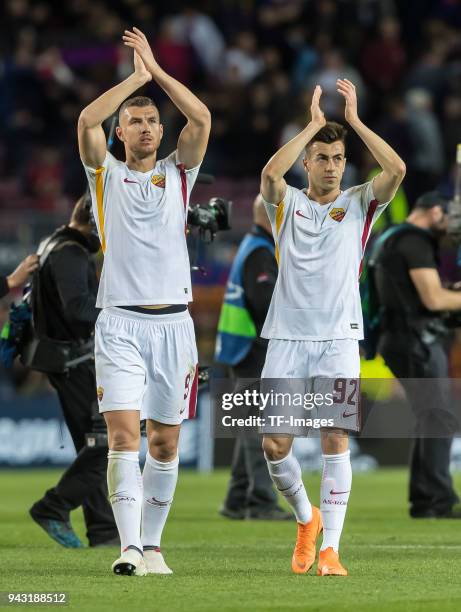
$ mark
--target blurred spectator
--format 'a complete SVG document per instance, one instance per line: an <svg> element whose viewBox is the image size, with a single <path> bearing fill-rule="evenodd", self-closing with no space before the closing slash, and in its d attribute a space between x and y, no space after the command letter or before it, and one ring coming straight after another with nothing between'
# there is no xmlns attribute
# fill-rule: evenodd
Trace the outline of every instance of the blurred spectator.
<svg viewBox="0 0 461 612"><path fill-rule="evenodd" d="M292 25L300 21L303 10L303 0L266 0L261 3L257 10L257 20L262 42L264 43L283 44L286 29Z"/></svg>
<svg viewBox="0 0 461 612"><path fill-rule="evenodd" d="M244 85L254 80L263 70L264 65L261 57L258 53L256 37L250 31L244 31L237 35L234 45L225 52L224 61L224 79L226 83Z"/></svg>
<svg viewBox="0 0 461 612"><path fill-rule="evenodd" d="M414 151L408 116L408 110L404 100L400 96L396 96L389 99L384 107L384 111L381 118L377 123L377 128L378 132L405 161L410 163Z"/></svg>
<svg viewBox="0 0 461 612"><path fill-rule="evenodd" d="M161 66L172 76L186 85L191 84L193 67L192 58L192 48L188 42L175 34L176 27L172 18L167 18L162 21L155 45L155 49L156 57ZM130 55L130 62L132 67L131 52Z"/></svg>
<svg viewBox="0 0 461 612"><path fill-rule="evenodd" d="M307 30L303 24L298 24L288 32L288 42L294 55L294 59L292 71L292 85L295 93L299 92L310 80L313 73L317 68L320 59L318 51L314 45L309 44Z"/></svg>
<svg viewBox="0 0 461 612"><path fill-rule="evenodd" d="M405 67L406 54L402 43L400 39L400 24L394 17L386 17L378 24L379 36L375 39L370 40L363 50L362 68L364 76L369 84L375 87L382 92L394 90L399 83Z"/></svg>
<svg viewBox="0 0 461 612"><path fill-rule="evenodd" d="M448 76L448 70L445 61L445 56L440 50L430 50L425 53L409 72L406 79L406 87L409 89L418 88L427 90L435 100L439 98L445 90Z"/></svg>
<svg viewBox="0 0 461 612"><path fill-rule="evenodd" d="M35 155L30 159L26 169L25 181L27 190L34 198L37 208L47 211L54 211L60 208L62 200L63 167L56 149L50 145L35 152Z"/></svg>
<svg viewBox="0 0 461 612"><path fill-rule="evenodd" d="M416 187L419 194L432 188L437 184L444 167L444 149L439 124L432 110L432 102L430 94L422 89L412 89L407 92L406 97L409 130L413 146L413 154L411 160L411 166ZM415 194L412 190L409 194L411 202Z"/></svg>
<svg viewBox="0 0 461 612"><path fill-rule="evenodd" d="M314 11L313 21L314 21L316 31L334 32L339 25L338 12L338 7L339 3L334 0L318 0L313 7Z"/></svg>
<svg viewBox="0 0 461 612"><path fill-rule="evenodd" d="M203 69L210 74L216 73L220 67L225 46L224 38L214 22L210 17L198 11L193 7L184 8L181 14L175 17L171 18L171 32L176 41L185 44L190 44L195 53L200 64Z"/></svg>
<svg viewBox="0 0 461 612"><path fill-rule="evenodd" d="M344 117L344 101L341 95L337 91L337 79L348 79L355 85L359 102L359 112L363 115L365 107L366 92L362 79L358 71L349 64L346 63L343 52L337 49L333 49L325 52L322 58L321 67L313 76L310 83L313 88L316 84L320 85L322 89L321 106L328 120L341 121Z"/></svg>
<svg viewBox="0 0 461 612"><path fill-rule="evenodd" d="M74 82L75 78L70 68L63 60L59 49L55 47L50 47L38 56L35 63L37 74L44 80L53 80L64 87L70 87Z"/></svg>
<svg viewBox="0 0 461 612"><path fill-rule="evenodd" d="M457 96L453 95L446 98L443 110L443 140L446 159L449 164L454 157L456 149L458 143L461 143L461 95Z"/></svg>

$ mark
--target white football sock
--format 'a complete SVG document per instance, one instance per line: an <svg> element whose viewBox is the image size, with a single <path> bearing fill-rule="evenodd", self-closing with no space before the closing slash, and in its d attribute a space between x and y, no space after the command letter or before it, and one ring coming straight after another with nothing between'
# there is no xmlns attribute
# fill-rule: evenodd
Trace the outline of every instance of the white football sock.
<svg viewBox="0 0 461 612"><path fill-rule="evenodd" d="M139 453L135 451L118 451L108 450L108 464L107 477L109 498L120 537L122 553L126 547L135 547L142 553L140 533L142 498L142 481L139 463Z"/></svg>
<svg viewBox="0 0 461 612"><path fill-rule="evenodd" d="M147 453L146 460L143 472L143 495L142 518L141 540L144 547L160 547L162 532L167 519L172 502L177 482L178 474L179 456L169 462L160 462Z"/></svg>
<svg viewBox="0 0 461 612"><path fill-rule="evenodd" d="M302 478L301 467L291 451L286 457L280 460L272 461L266 457L269 473L277 489L285 498L292 507L294 511L297 521L304 524L310 522L312 518L312 508L303 483Z"/></svg>
<svg viewBox="0 0 461 612"><path fill-rule="evenodd" d="M339 548L339 543L346 513L352 482L352 472L350 458L350 451L348 450L342 454L328 455L322 454L324 464L320 492L320 496L321 502L320 506L323 524L323 542L320 550L324 550L330 546L337 552Z"/></svg>

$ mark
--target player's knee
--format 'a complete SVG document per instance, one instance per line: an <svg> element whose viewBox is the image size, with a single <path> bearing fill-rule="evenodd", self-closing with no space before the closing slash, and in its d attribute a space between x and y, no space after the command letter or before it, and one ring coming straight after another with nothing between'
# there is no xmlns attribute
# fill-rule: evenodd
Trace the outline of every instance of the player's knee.
<svg viewBox="0 0 461 612"><path fill-rule="evenodd" d="M149 452L152 457L158 461L163 462L167 462L171 461L176 458L177 454L177 446L176 441L172 440L160 440L156 439L158 440L151 441L149 445Z"/></svg>
<svg viewBox="0 0 461 612"><path fill-rule="evenodd" d="M266 457L269 461L278 461L284 458L288 454L289 450L285 448L285 445L282 440L271 438L263 438L262 446Z"/></svg>
<svg viewBox="0 0 461 612"><path fill-rule="evenodd" d="M135 451L139 449L140 437L139 433L125 429L118 429L114 431L109 431L109 449L117 451Z"/></svg>
<svg viewBox="0 0 461 612"><path fill-rule="evenodd" d="M332 454L340 454L346 452L348 448L348 435L346 431L338 429L322 430L322 438L321 442L322 446L322 452L327 455Z"/></svg>

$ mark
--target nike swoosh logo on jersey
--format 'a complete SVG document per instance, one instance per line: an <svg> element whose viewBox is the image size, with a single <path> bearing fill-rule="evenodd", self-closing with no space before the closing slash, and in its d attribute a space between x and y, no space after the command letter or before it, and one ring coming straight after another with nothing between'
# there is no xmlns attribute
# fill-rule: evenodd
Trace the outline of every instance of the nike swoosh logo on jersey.
<svg viewBox="0 0 461 612"><path fill-rule="evenodd" d="M125 177L124 182L127 183L138 184L138 182L137 181L133 181L126 178Z"/></svg>
<svg viewBox="0 0 461 612"><path fill-rule="evenodd" d="M296 210L296 215L308 220L310 220L313 218L304 215L300 210Z"/></svg>
<svg viewBox="0 0 461 612"><path fill-rule="evenodd" d="M350 490L341 492L342 491L335 491L332 489L331 491L330 489L330 494L333 495L345 494L350 492Z"/></svg>

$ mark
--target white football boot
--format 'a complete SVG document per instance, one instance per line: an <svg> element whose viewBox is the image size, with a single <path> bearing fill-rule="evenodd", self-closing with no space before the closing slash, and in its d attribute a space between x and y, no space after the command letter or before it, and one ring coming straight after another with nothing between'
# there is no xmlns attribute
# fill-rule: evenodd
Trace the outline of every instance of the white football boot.
<svg viewBox="0 0 461 612"><path fill-rule="evenodd" d="M139 551L132 548L128 548L122 552L121 556L112 565L112 569L115 574L122 575L128 575L145 576L147 573L146 565L143 556Z"/></svg>
<svg viewBox="0 0 461 612"><path fill-rule="evenodd" d="M164 560L162 553L158 550L144 550L144 559L148 575L149 574L173 574L172 570L167 566Z"/></svg>

